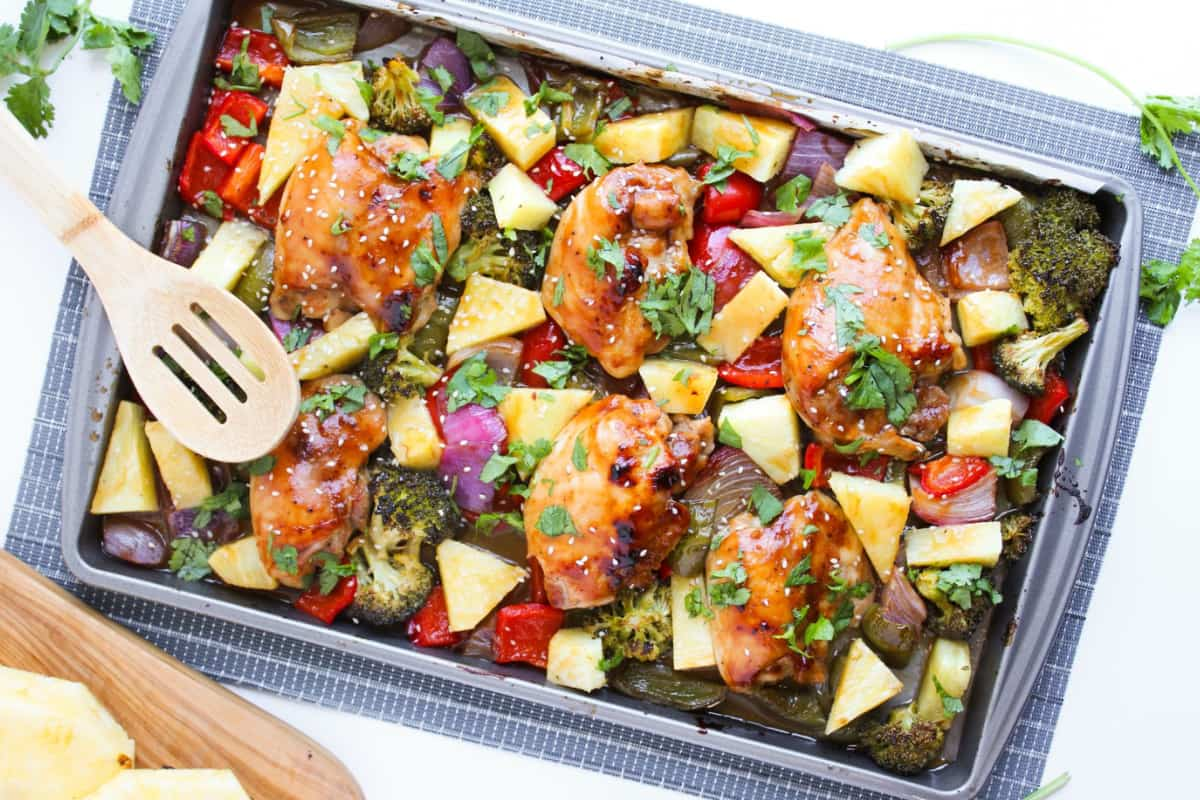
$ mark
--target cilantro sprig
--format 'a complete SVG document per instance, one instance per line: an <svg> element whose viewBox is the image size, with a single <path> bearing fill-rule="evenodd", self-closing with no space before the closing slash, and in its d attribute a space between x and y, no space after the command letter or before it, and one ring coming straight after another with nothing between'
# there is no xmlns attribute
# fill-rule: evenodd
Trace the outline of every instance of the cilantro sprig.
<svg viewBox="0 0 1200 800"><path fill-rule="evenodd" d="M647 284L647 293L639 306L656 336L680 337L686 335L695 336L708 332L712 323L715 289L714 279L693 266L685 273L673 273L658 281L652 281Z"/></svg>
<svg viewBox="0 0 1200 800"><path fill-rule="evenodd" d="M499 383L496 373L486 362L485 355L482 351L473 355L464 361L446 384L447 410L453 412L468 404L477 404L486 408L496 407L511 391L509 387Z"/></svg>
<svg viewBox="0 0 1200 800"><path fill-rule="evenodd" d="M1177 264L1153 258L1142 265L1139 294L1145 305L1146 314L1151 321L1160 326L1165 326L1172 321L1181 304L1200 300L1200 238L1192 240L1181 254Z"/></svg>
<svg viewBox="0 0 1200 800"><path fill-rule="evenodd" d="M142 97L141 79L142 63L139 54L154 45L155 36L128 23L92 14L89 0L29 0L24 7L17 27L7 24L0 25L0 80L19 75L25 79L10 85L5 97L7 107L33 137L39 138L47 135L55 119L55 108L50 99L51 87L47 81L81 40L84 50L107 50L107 61L128 102L137 105Z"/></svg>

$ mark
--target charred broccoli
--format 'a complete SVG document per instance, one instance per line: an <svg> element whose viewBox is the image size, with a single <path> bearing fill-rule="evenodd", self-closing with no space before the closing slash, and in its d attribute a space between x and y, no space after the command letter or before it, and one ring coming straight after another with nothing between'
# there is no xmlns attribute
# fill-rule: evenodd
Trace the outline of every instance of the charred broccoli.
<svg viewBox="0 0 1200 800"><path fill-rule="evenodd" d="M373 458L370 474L370 491L373 505L372 526L378 520L376 544L389 550L401 547L412 538L418 538L430 544L436 544L457 531L463 525L463 518L446 485L436 472L411 469L399 466L391 458Z"/></svg>
<svg viewBox="0 0 1200 800"><path fill-rule="evenodd" d="M927 768L941 755L944 743L945 731L938 723L922 719L915 714L911 705L893 709L887 721L868 729L860 740L860 744L877 764L887 770L904 775L915 774Z"/></svg>
<svg viewBox="0 0 1200 800"><path fill-rule="evenodd" d="M350 551L357 579L357 587L351 611L354 617L376 626L389 626L403 622L420 609L425 602L433 586L433 572L420 561L421 537L412 537L404 548L393 551L376 545L374 535L360 536L351 546Z"/></svg>
<svg viewBox="0 0 1200 800"><path fill-rule="evenodd" d="M1117 246L1097 230L1100 219L1095 205L1084 194L1060 187L1032 200L1026 199L1004 213L1003 219L1010 249L1009 268L1011 285L1021 295L1025 309L1037 331L1048 331L1065 326L1075 317L1087 313L1106 288L1109 273L1117 261Z"/></svg>
<svg viewBox="0 0 1200 800"><path fill-rule="evenodd" d="M481 180L486 183L502 168L507 164L508 160L494 139L484 131L475 140L471 147L467 160L467 169L479 173Z"/></svg>
<svg viewBox="0 0 1200 800"><path fill-rule="evenodd" d="M436 107L440 99L437 94L420 85L420 75L400 57L390 59L376 69L372 82L373 96L370 109L371 123L378 127L390 129L402 134L417 134L429 131L439 114Z"/></svg>
<svg viewBox="0 0 1200 800"><path fill-rule="evenodd" d="M911 205L892 203L891 208L895 224L905 238L910 251L918 251L931 243L937 243L941 236L951 201L952 184L935 178L926 178L921 185L917 202Z"/></svg>
<svg viewBox="0 0 1200 800"><path fill-rule="evenodd" d="M613 666L625 659L644 661L655 661L665 653L671 640L670 600L669 589L657 583L644 590L627 589L623 591L615 602L594 612L585 628L602 639L606 663Z"/></svg>
<svg viewBox="0 0 1200 800"><path fill-rule="evenodd" d="M437 474L400 467L389 459L377 458L371 462L370 487L373 506L368 532L350 547L358 583L351 614L373 625L393 625L405 620L423 605L433 585L433 573L421 560L421 548L426 543L435 544L455 531L462 523L461 513Z"/></svg>
<svg viewBox="0 0 1200 800"><path fill-rule="evenodd" d="M932 613L928 620L929 629L936 635L946 638L962 640L969 639L992 607L1001 601L1001 595L995 591L990 579L980 565L956 564L943 568L928 568L909 571L914 587L932 606Z"/></svg>
<svg viewBox="0 0 1200 800"><path fill-rule="evenodd" d="M1001 526L1003 547L1002 552L1003 557L1014 562L1024 556L1032 542L1036 519L1033 514L1024 512L1015 512L1007 515L1000 520Z"/></svg>
<svg viewBox="0 0 1200 800"><path fill-rule="evenodd" d="M369 356L359 367L358 374L368 388L386 402L402 398L419 396L441 377L441 370L412 354L395 333L377 334Z"/></svg>
<svg viewBox="0 0 1200 800"><path fill-rule="evenodd" d="M1042 395L1045 391L1046 368L1067 346L1087 332L1089 328L1088 323L1081 317L1077 317L1064 327L1042 334L1026 332L1002 341L995 347L993 356L997 372L1007 383L1024 393L1032 395Z"/></svg>
<svg viewBox="0 0 1200 800"><path fill-rule="evenodd" d="M540 285L551 238L548 229L541 231L502 230L498 227L493 203L489 192L478 192L469 199L461 215L462 242L447 262L446 274L452 281L463 282L474 272L480 272L488 277L532 289L537 289Z"/></svg>

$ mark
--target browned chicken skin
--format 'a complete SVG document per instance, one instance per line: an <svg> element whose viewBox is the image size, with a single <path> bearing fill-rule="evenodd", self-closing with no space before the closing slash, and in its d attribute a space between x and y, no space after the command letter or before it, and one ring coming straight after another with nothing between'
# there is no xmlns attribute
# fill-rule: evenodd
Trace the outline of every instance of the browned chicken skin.
<svg viewBox="0 0 1200 800"><path fill-rule="evenodd" d="M350 535L365 526L370 506L367 478L362 468L371 453L386 440L386 412L378 397L368 392L362 409L348 413L338 410L321 420L315 412L301 413L285 438L271 454L276 461L270 472L250 478L250 513L263 564L282 584L298 587L313 568L312 557L323 550L340 559ZM341 384L363 385L357 378L337 374L304 384L302 394L306 398ZM292 574L278 566L271 550L295 546L299 570Z"/></svg>
<svg viewBox="0 0 1200 800"><path fill-rule="evenodd" d="M804 629L820 615L832 621L844 602L853 602L856 617L870 599L849 600L847 593L832 595L828 587L835 575L850 586L873 578L859 540L836 503L824 493L815 491L788 499L782 514L765 527L752 513L743 513L731 520L727 535L706 559L711 602L713 584L728 580L712 574L739 560L747 575L744 585L749 591L749 601L743 606L712 606L715 616L711 624L715 655L721 676L734 690L745 690L754 685L790 679L800 684L819 684L826 680L828 642L817 640L807 645L807 657L792 650L781 636L793 618L793 610L809 609L802 622L794 625L797 646L804 650ZM790 573L808 557L810 567L797 573L809 575L814 581L791 587L785 586Z"/></svg>
<svg viewBox="0 0 1200 800"><path fill-rule="evenodd" d="M542 301L549 314L575 342L585 347L609 374L622 379L637 372L645 356L662 350L670 340L655 336L639 305L646 293L645 282L688 270L688 243L692 235L693 209L700 185L682 169L638 164L612 170L581 191L566 209L556 231L542 287ZM588 259L589 247L600 252L602 239L623 247L625 261L620 280L613 265L605 265L604 278L598 278Z"/></svg>
<svg viewBox="0 0 1200 800"><path fill-rule="evenodd" d="M429 179L408 182L391 176L386 169L393 154L425 150L424 142L417 137L383 136L368 146L358 137L358 123L346 122L346 132L334 156L329 153L324 141L299 162L284 190L277 229L271 309L276 318L291 319L298 312L306 317L323 319L336 312L365 310L387 330L402 332L416 330L427 321L435 305L436 279L420 286L412 265L413 253L422 242L431 245L435 214L441 217L449 252L457 247L460 237L460 212L469 195L479 187L478 175L468 171L448 182L428 164Z"/></svg>
<svg viewBox="0 0 1200 800"><path fill-rule="evenodd" d="M646 586L688 526L689 516L685 507L673 499L703 466L712 447L713 433L710 421L683 419L675 423L652 402L613 394L581 410L556 438L553 449L534 472L523 514L529 556L538 560L545 577L545 586L550 604L559 608L588 608L612 602L621 588ZM565 509L576 532L550 536L538 527L544 513L553 507ZM586 453L587 469L579 470L574 464L577 440Z"/></svg>
<svg viewBox="0 0 1200 800"><path fill-rule="evenodd" d="M948 370L965 367L966 361L959 337L953 330L949 302L931 288L918 271L884 208L868 198L855 203L850 219L826 245L827 272L810 274L793 292L787 311L783 339L783 371L787 393L796 411L823 444L846 444L864 438L863 448L911 461L926 452L921 442L929 441L947 421L948 398L934 383ZM844 398L848 391L843 381L856 356L852 346L838 347L835 306L826 296L827 287L854 286L863 291L846 295L863 313L865 333L875 335L912 370L918 406L901 430L889 423L885 410L856 411L847 407ZM860 227L875 225L887 235L890 244L880 249L860 237Z"/></svg>

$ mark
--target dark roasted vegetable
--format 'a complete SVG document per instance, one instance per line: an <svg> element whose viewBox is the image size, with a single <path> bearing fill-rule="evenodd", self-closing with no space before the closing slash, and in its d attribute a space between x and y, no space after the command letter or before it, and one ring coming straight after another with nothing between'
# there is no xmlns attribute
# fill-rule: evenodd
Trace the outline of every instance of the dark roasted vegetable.
<svg viewBox="0 0 1200 800"><path fill-rule="evenodd" d="M585 628L602 639L606 658L612 665L624 660L654 661L663 656L671 642L670 602L669 589L661 584L655 584L644 590L624 590L615 602L592 612Z"/></svg>
<svg viewBox="0 0 1200 800"><path fill-rule="evenodd" d="M419 552L422 538L414 537L402 548L391 550L377 546L374 542L375 535L361 536L348 548L357 579L357 586L350 613L353 617L377 626L396 625L406 620L419 610L425 602L433 586L433 575L431 570L421 562Z"/></svg>
<svg viewBox="0 0 1200 800"><path fill-rule="evenodd" d="M718 682L704 680L677 672L662 662L645 663L637 661L627 661L609 674L608 681L613 688L629 696L686 711L696 711L713 707L724 701L727 691L725 686Z"/></svg>
<svg viewBox="0 0 1200 800"><path fill-rule="evenodd" d="M908 664L920 639L920 627L890 620L883 613L880 605L872 605L864 614L861 623L862 636L890 667L902 668Z"/></svg>
<svg viewBox="0 0 1200 800"><path fill-rule="evenodd" d="M373 125L405 134L427 133L435 122L433 114L437 97L421 86L420 76L401 57L390 59L376 70L372 83L371 121Z"/></svg>
<svg viewBox="0 0 1200 800"><path fill-rule="evenodd" d="M772 713L788 721L802 730L817 733L823 731L827 720L827 714L819 694L810 688L803 688L791 685L782 684L757 687L752 691L752 696L759 701Z"/></svg>
<svg viewBox="0 0 1200 800"><path fill-rule="evenodd" d="M166 540L160 528L150 520L148 516L127 514L103 515L101 545L104 552L108 555L138 566L153 568L165 567L170 555Z"/></svg>
<svg viewBox="0 0 1200 800"><path fill-rule="evenodd" d="M1003 340L993 349L993 359L997 373L1010 385L1027 394L1040 396L1045 390L1046 369L1065 348L1088 331L1089 327L1083 317L1077 317L1064 327L1041 334L1028 332Z"/></svg>
<svg viewBox="0 0 1200 800"><path fill-rule="evenodd" d="M396 341L392 347L382 347L363 361L358 370L359 376L371 391L377 394L386 402L399 398L423 395L426 389L441 377L441 370L412 354L404 341Z"/></svg>
<svg viewBox="0 0 1200 800"><path fill-rule="evenodd" d="M274 16L271 21L271 26L284 51L292 63L301 64L335 63L348 60L355 50L359 28L359 16L357 12L322 10L301 13L293 16Z"/></svg>
<svg viewBox="0 0 1200 800"><path fill-rule="evenodd" d="M1015 512L1007 515L1001 519L1001 526L1003 546L1002 555L1008 560L1015 561L1023 557L1031 545L1036 524L1036 519L1033 514L1026 512Z"/></svg>
<svg viewBox="0 0 1200 800"><path fill-rule="evenodd" d="M448 337L449 328L459 301L458 297L439 292L437 300L437 307L427 323L415 332L409 346L409 352L421 360L439 367L444 367L446 363L446 354L445 350Z"/></svg>
<svg viewBox="0 0 1200 800"><path fill-rule="evenodd" d="M892 710L888 720L867 730L860 739L861 745L878 765L890 771L905 775L915 774L929 767L941 754L944 744L945 731L939 724L917 718L910 705Z"/></svg>
<svg viewBox="0 0 1200 800"><path fill-rule="evenodd" d="M930 244L937 244L941 237L951 200L952 183L933 178L928 178L922 183L916 203L909 205L894 203L890 204L893 218L898 229L905 239L910 251L917 251Z"/></svg>
<svg viewBox="0 0 1200 800"><path fill-rule="evenodd" d="M910 576L915 573L914 587L931 604L931 612L926 625L935 635L949 639L964 640L969 639L993 607L1001 598L990 581L990 573L977 565L958 564L943 568L928 568L910 571Z"/></svg>
<svg viewBox="0 0 1200 800"><path fill-rule="evenodd" d="M707 557L715 530L715 517L716 501L712 499L686 503L690 513L688 530L668 556L668 563L674 572L684 577L692 577L703 574Z"/></svg>

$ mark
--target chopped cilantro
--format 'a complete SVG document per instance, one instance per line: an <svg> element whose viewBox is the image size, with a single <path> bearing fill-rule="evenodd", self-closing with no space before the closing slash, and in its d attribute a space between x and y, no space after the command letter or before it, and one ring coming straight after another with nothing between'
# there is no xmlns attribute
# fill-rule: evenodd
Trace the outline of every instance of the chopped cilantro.
<svg viewBox="0 0 1200 800"><path fill-rule="evenodd" d="M200 580L212 573L208 560L216 548L215 543L206 542L198 538L190 536L175 537L171 542L171 554L168 563L168 568L182 580L191 582Z"/></svg>
<svg viewBox="0 0 1200 800"><path fill-rule="evenodd" d="M510 391L509 387L499 383L496 373L486 364L485 353L481 351L466 359L455 372L446 385L447 411L452 412L468 404L477 404L486 408L496 407Z"/></svg>

